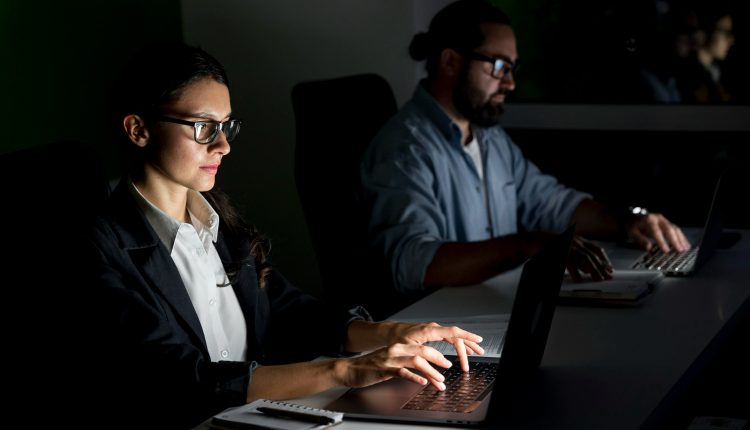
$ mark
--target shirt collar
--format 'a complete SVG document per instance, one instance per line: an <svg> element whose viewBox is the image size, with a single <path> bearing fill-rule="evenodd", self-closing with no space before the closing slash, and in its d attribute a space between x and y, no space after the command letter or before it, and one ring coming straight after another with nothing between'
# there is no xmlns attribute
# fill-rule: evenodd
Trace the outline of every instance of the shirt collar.
<svg viewBox="0 0 750 430"><path fill-rule="evenodd" d="M447 141L454 143L461 147L461 130L447 114L439 103L426 89L426 80L422 80L417 87L412 100L415 104L437 128L444 136Z"/></svg>
<svg viewBox="0 0 750 430"><path fill-rule="evenodd" d="M138 205L164 245L171 253L179 228L183 223L165 213L145 198L128 177L128 186ZM189 190L187 198L187 208L192 224L201 237L204 231L214 243L218 240L219 216L202 195L194 190Z"/></svg>

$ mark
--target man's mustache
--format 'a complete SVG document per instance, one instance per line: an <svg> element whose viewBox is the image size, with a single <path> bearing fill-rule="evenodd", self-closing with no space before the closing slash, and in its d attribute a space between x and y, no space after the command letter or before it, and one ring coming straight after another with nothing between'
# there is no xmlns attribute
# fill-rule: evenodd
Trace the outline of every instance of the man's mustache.
<svg viewBox="0 0 750 430"><path fill-rule="evenodd" d="M490 97L493 97L497 95L502 95L507 96L510 92L509 90L505 89L501 89L499 90Z"/></svg>

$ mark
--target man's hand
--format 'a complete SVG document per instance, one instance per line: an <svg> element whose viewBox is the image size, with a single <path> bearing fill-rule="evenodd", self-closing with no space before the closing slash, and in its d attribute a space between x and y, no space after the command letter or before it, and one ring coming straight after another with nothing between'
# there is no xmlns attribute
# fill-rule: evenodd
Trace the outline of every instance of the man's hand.
<svg viewBox="0 0 750 430"><path fill-rule="evenodd" d="M581 272L590 275L592 280L600 281L612 278L613 267L604 250L600 247L588 240L580 236L574 236L572 245L568 260L567 268L572 278L576 282L581 282L583 278Z"/></svg>
<svg viewBox="0 0 750 430"><path fill-rule="evenodd" d="M635 216L628 220L625 225L625 231L629 239L648 251L652 248L654 241L665 253L671 250L679 252L683 252L690 249L691 245L680 228L672 223L660 213L650 213L640 216Z"/></svg>

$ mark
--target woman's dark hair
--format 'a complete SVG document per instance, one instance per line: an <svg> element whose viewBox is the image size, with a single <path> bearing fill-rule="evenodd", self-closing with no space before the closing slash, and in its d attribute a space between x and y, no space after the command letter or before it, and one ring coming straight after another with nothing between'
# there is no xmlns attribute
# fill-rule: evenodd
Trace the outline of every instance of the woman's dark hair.
<svg viewBox="0 0 750 430"><path fill-rule="evenodd" d="M208 78L229 86L229 82L225 71L221 64L211 55L199 48L176 42L164 42L148 46L141 50L126 64L116 82L113 93L113 120L118 140L124 143L126 153L131 163L139 164L143 155L141 149L129 141L122 128L122 120L125 116L133 114L139 115L147 122L161 113L163 107L180 96L183 89L194 82ZM254 226L247 224L230 202L227 196L217 189L202 193L207 200L220 216L223 228L233 237L239 238L249 244L249 253L245 256L234 257L235 261L227 269L230 282L234 282L242 265L251 258L254 260L260 286L264 287L271 269L267 257L270 247L268 239L257 231Z"/></svg>
<svg viewBox="0 0 750 430"><path fill-rule="evenodd" d="M114 119L119 122L125 115L136 114L147 119L159 113L163 106L178 97L186 86L201 79L210 78L229 87L229 82L224 69L214 57L199 48L176 42L164 42L151 45L141 50L124 66L114 88Z"/></svg>
<svg viewBox="0 0 750 430"><path fill-rule="evenodd" d="M427 33L421 32L414 36L409 47L411 58L417 61L426 60L426 69L429 77L433 77L436 73L442 51L447 48L453 49L460 53L467 52L481 45L485 39L479 24L486 23L494 23L511 25L510 19L506 14L486 0L460 0L447 6L437 13L431 22Z"/></svg>
<svg viewBox="0 0 750 430"><path fill-rule="evenodd" d="M234 259L226 268L230 284L236 281L242 265L250 259L254 261L260 289L266 287L272 268L268 260L268 255L270 251L270 242L266 235L262 234L252 225L246 223L237 210L231 203L228 196L217 189L201 193L220 216L223 229L228 233L230 238L238 238L249 245L247 254Z"/></svg>

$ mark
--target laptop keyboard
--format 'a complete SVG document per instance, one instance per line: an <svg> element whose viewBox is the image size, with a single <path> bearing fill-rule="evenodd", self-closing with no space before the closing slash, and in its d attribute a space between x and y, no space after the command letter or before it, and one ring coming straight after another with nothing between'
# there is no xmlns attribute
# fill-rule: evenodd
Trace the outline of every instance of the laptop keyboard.
<svg viewBox="0 0 750 430"><path fill-rule="evenodd" d="M402 409L448 412L470 413L479 406L482 400L489 391L496 377L498 364L490 362L473 362L469 361L470 372L463 372L456 361L450 369L442 369L441 373L445 376L446 390L441 392L432 385L427 385L403 406Z"/></svg>
<svg viewBox="0 0 750 430"><path fill-rule="evenodd" d="M654 246L653 248L633 265L632 269L658 270L667 272L688 271L693 267L698 251L699 247L695 247L685 252L670 252L665 254L659 247Z"/></svg>

